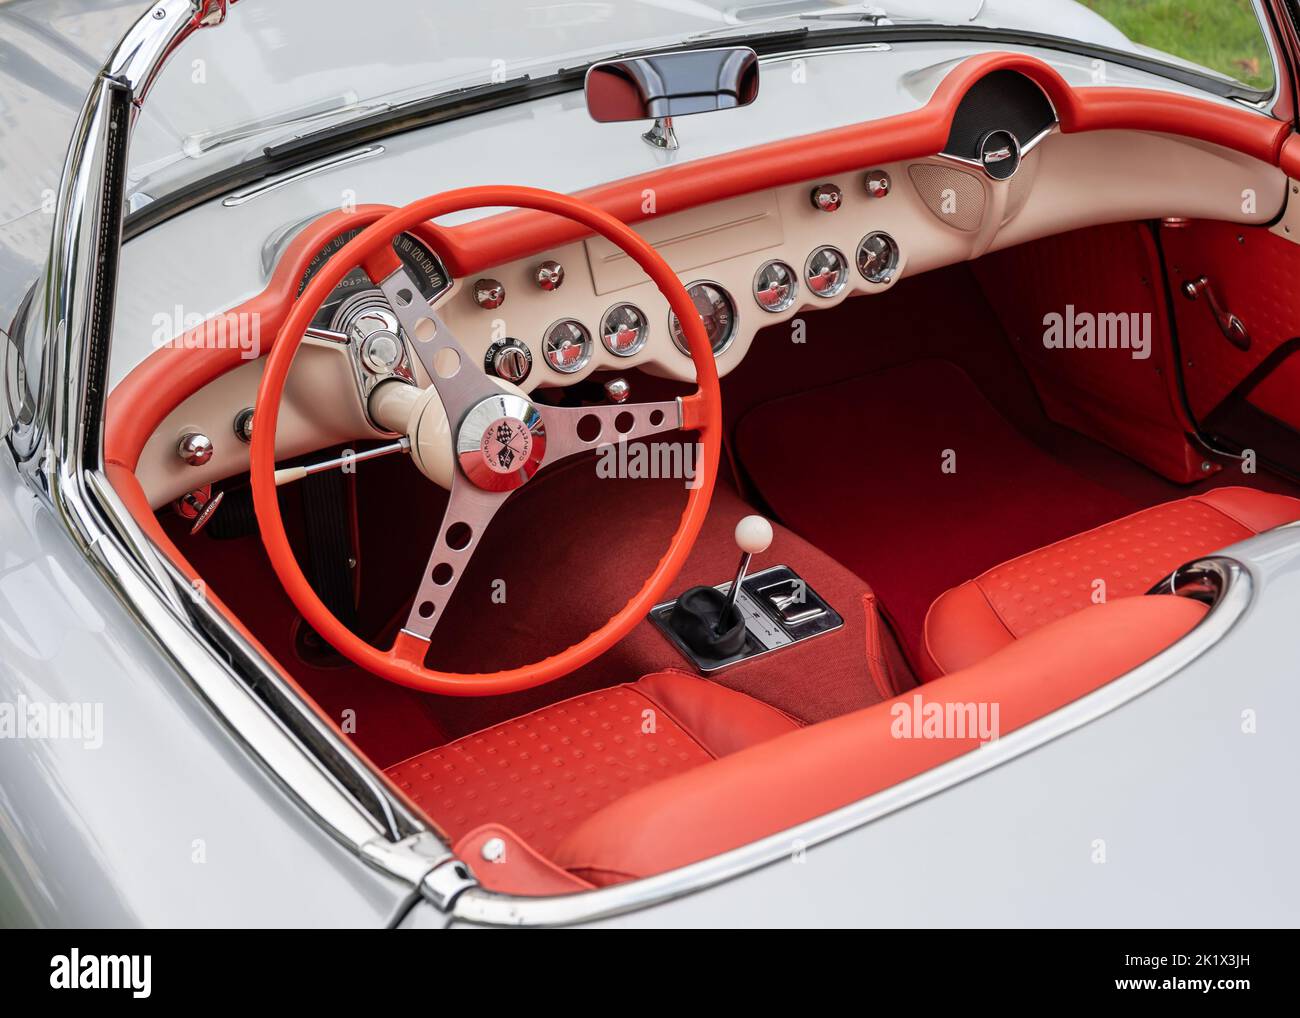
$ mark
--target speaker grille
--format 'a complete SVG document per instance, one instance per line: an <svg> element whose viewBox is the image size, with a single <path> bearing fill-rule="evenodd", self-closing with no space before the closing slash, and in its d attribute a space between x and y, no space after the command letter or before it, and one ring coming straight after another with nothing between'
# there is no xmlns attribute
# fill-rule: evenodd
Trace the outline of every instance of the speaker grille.
<svg viewBox="0 0 1300 1018"><path fill-rule="evenodd" d="M978 141L991 130L1001 129L1011 131L1022 145L1051 125L1055 119L1051 105L1040 88L1024 75L1012 70L999 70L991 73L974 84L960 102L954 114L948 140L943 149L945 153L967 158L978 158Z"/></svg>
<svg viewBox="0 0 1300 1018"><path fill-rule="evenodd" d="M975 175L950 167L927 163L909 165L908 173L918 194L927 207L939 220L956 229L968 232L976 231L982 222L985 206L985 193L981 182Z"/></svg>

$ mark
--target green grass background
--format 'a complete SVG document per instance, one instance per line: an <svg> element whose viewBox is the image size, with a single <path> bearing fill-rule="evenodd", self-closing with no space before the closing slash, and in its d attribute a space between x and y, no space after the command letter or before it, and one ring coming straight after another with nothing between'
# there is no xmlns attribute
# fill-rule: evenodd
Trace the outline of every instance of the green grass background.
<svg viewBox="0 0 1300 1018"><path fill-rule="evenodd" d="M1255 88L1270 89L1273 83L1273 72L1265 41L1249 0L1080 0L1087 6L1107 19L1134 42L1173 54L1225 74Z"/></svg>

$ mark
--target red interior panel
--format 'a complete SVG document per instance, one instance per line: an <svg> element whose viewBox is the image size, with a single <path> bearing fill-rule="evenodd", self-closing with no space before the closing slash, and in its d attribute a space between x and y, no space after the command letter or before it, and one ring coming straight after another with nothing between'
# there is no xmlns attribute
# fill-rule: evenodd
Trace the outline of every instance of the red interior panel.
<svg viewBox="0 0 1300 1018"><path fill-rule="evenodd" d="M1184 378L1189 402L1198 421L1204 421L1237 386L1285 342L1300 335L1300 245L1266 230L1219 222L1193 221L1185 227L1161 231L1182 354ZM1250 349L1243 351L1229 342L1217 326L1204 297L1189 301L1180 293L1183 282L1205 275L1223 306L1242 320L1250 336ZM1265 411L1300 431L1300 398L1288 400L1265 397Z"/></svg>
<svg viewBox="0 0 1300 1018"><path fill-rule="evenodd" d="M1032 378L1052 419L1106 443L1180 484L1201 478L1203 455L1185 437L1191 428L1177 396L1174 355L1168 325L1159 258L1150 231L1144 224L1130 223L1084 229L1036 241L989 255L974 263L974 271ZM1149 322L1150 357L1136 360L1129 349L1049 348L1044 342L1046 316L1054 314L1068 321L1072 314L1138 314L1137 322Z"/></svg>

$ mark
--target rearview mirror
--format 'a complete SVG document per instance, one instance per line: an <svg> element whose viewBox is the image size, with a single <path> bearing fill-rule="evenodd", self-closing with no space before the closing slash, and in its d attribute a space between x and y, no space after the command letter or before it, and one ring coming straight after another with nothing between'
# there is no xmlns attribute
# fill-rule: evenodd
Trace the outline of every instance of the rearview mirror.
<svg viewBox="0 0 1300 1018"><path fill-rule="evenodd" d="M586 75L585 90L588 109L593 119L601 123L667 118L745 106L753 102L758 92L759 70L756 52L746 46L658 54L608 61L592 65Z"/></svg>

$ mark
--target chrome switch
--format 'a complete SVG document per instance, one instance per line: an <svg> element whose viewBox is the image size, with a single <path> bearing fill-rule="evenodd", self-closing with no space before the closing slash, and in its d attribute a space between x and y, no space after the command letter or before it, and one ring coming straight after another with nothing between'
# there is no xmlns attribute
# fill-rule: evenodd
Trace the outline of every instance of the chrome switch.
<svg viewBox="0 0 1300 1018"><path fill-rule="evenodd" d="M810 598L806 582L796 577L790 577L759 589L758 593L770 606L778 618L787 625L796 625L818 617L826 610L818 603L819 599Z"/></svg>

